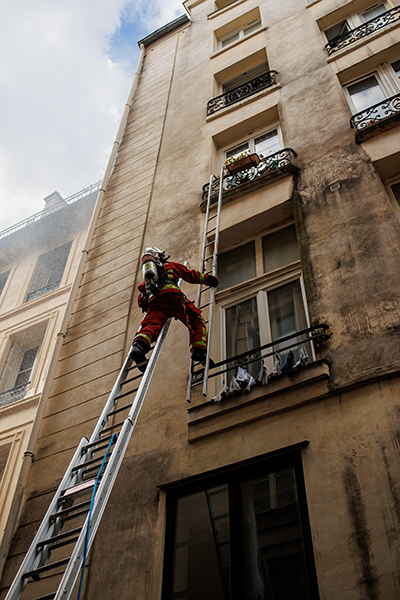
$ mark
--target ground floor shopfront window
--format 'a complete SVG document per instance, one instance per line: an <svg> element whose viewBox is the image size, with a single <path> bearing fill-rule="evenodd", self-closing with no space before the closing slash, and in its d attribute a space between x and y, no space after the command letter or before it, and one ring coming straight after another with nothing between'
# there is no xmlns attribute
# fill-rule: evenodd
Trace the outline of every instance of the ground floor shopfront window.
<svg viewBox="0 0 400 600"><path fill-rule="evenodd" d="M301 466L300 453L243 465L192 483L168 491L168 518L163 599L184 600L312 600L318 598Z"/></svg>

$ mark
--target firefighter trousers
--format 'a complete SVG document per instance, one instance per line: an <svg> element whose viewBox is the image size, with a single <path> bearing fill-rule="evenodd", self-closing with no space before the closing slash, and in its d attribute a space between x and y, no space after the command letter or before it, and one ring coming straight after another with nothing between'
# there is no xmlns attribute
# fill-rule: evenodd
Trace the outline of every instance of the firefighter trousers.
<svg viewBox="0 0 400 600"><path fill-rule="evenodd" d="M163 325L167 319L172 317L182 322L189 329L190 345L191 350L196 347L207 348L207 332L205 322L200 310L180 292L170 292L153 297L149 303L147 313L143 319L134 339L143 339L149 343L155 342Z"/></svg>

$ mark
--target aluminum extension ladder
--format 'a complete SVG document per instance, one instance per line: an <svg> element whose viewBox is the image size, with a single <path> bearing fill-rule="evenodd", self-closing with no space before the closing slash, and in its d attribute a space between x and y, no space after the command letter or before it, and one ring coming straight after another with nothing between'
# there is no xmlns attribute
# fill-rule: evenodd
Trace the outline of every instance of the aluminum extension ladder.
<svg viewBox="0 0 400 600"><path fill-rule="evenodd" d="M96 533L142 406L156 366L171 320L170 318L162 328L143 375L139 371L128 354L100 417L90 439L82 438L44 518L15 578L6 596L6 600L16 600L21 597L28 582L30 587L35 586L42 576L56 572L53 578L49 577L41 580L39 598L33 589L27 590L29 597L39 600L68 600L73 590ZM56 590L47 589L48 581L61 576ZM135 392L133 402L116 407L118 401L122 401ZM108 424L125 411L129 413L124 420ZM137 368L137 374L128 378L129 372Z"/></svg>
<svg viewBox="0 0 400 600"><path fill-rule="evenodd" d="M209 185L207 201L204 233L201 259L200 264L200 272L217 276L219 240L220 221L222 201L224 168L222 167L219 180L213 175L211 175ZM204 367L202 391L203 396L207 395L209 371L210 367L210 358L211 338L215 299L215 288L199 284L196 304L201 310L208 309L208 315L205 321L208 328L208 340L206 362ZM201 372L195 370L196 363L191 359L188 379L187 396L187 402L191 403L191 391L194 384L195 375ZM212 201L213 183L218 180L218 199L216 213L210 216L210 212ZM211 269L208 265L211 260Z"/></svg>

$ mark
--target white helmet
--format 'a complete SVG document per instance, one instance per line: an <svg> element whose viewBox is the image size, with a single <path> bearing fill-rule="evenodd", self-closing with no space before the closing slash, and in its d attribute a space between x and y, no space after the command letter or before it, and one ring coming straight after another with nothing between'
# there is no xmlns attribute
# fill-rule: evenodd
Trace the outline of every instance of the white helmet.
<svg viewBox="0 0 400 600"><path fill-rule="evenodd" d="M168 261L171 255L168 255L162 250L156 247L147 247L144 251L141 257L141 263L153 260L157 264L161 265Z"/></svg>

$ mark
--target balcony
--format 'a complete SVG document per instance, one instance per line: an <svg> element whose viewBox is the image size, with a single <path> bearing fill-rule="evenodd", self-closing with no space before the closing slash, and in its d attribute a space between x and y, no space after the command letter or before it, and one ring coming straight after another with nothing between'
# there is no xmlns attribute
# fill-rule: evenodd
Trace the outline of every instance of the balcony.
<svg viewBox="0 0 400 600"><path fill-rule="evenodd" d="M400 124L400 93L395 95L360 112L352 116L350 120L350 124L356 130L356 142L359 143L377 134Z"/></svg>
<svg viewBox="0 0 400 600"><path fill-rule="evenodd" d="M30 382L21 385L13 388L4 392L0 393L0 408L5 406L16 402L24 398L30 386Z"/></svg>
<svg viewBox="0 0 400 600"><path fill-rule="evenodd" d="M214 114L215 112L240 101L250 96L275 84L277 71L271 70L245 83L234 89L216 97L208 101L207 106L207 116Z"/></svg>
<svg viewBox="0 0 400 600"><path fill-rule="evenodd" d="M28 293L25 302L29 302L36 299L57 289L60 287L61 280L57 280L59 281L55 281L48 285L32 292Z"/></svg>
<svg viewBox="0 0 400 600"><path fill-rule="evenodd" d="M256 165L232 175L225 170L223 178L223 185L224 195L226 193L233 197L236 195L235 191L242 193L266 184L271 180L284 176L288 173L295 173L298 169L293 163L293 158L297 156L296 152L290 148L286 148L264 158L260 158L260 162ZM203 213L206 209L207 200L209 189L209 182L202 186L202 201L200 207ZM219 186L219 178L215 178L212 185L212 200L217 201Z"/></svg>
<svg viewBox="0 0 400 600"><path fill-rule="evenodd" d="M330 335L326 324L321 324L314 327L293 333L265 345L217 363L210 371L209 378L218 377L223 384L218 394L213 398L206 400L198 393L193 393L192 402L188 410L188 439L190 443L245 424L268 418L278 413L290 410L319 400L329 395L329 381L330 375L329 366L326 361L320 359L307 363L307 355L304 351L305 346L311 354L311 343L321 352ZM193 375L193 387L201 387L203 375L203 367L195 368ZM262 360L268 357L275 357L275 368L268 374ZM303 348L303 352L297 353L296 348Z"/></svg>
<svg viewBox="0 0 400 600"><path fill-rule="evenodd" d="M334 53L363 38L370 35L394 22L400 20L400 7L396 7L374 18L358 27L351 30L347 33L330 41L326 44L325 49L330 57Z"/></svg>

